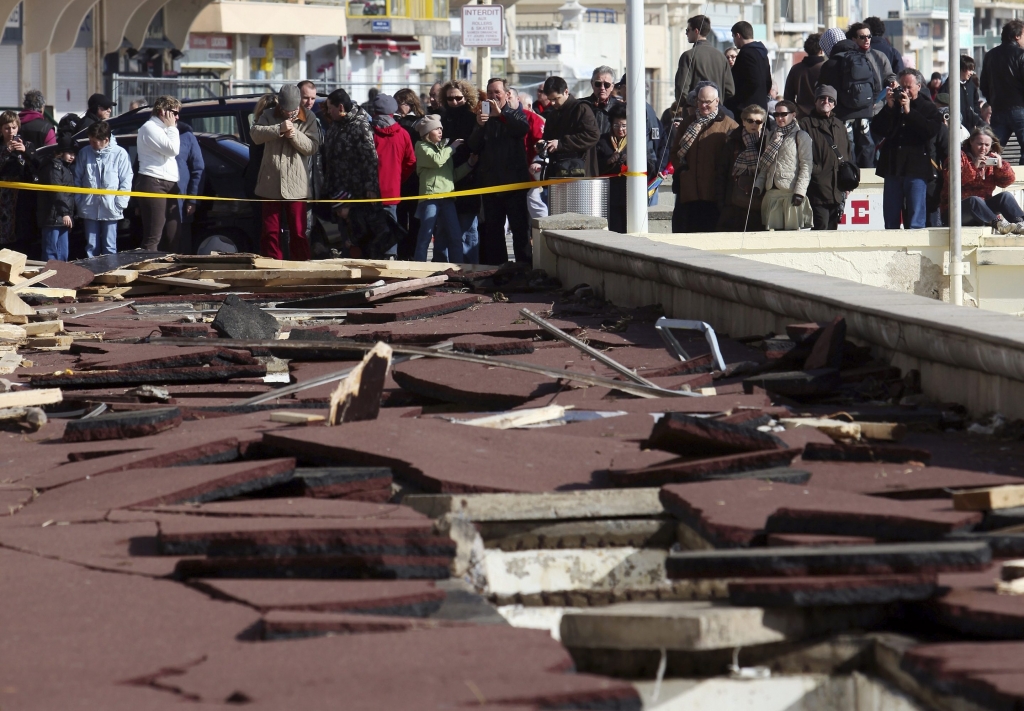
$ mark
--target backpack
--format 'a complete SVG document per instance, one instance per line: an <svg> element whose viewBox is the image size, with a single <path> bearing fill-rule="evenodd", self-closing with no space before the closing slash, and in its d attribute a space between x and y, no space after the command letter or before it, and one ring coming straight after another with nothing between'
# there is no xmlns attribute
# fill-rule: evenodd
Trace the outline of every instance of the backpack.
<svg viewBox="0 0 1024 711"><path fill-rule="evenodd" d="M876 75L875 70L866 53L858 50L850 50L839 55L840 86L836 87L838 96L838 106L846 113L870 109L874 102Z"/></svg>
<svg viewBox="0 0 1024 711"><path fill-rule="evenodd" d="M61 118L56 128L56 138L59 140L61 136L66 135L73 136L77 131L78 126L82 119L77 115L72 113L68 113Z"/></svg>

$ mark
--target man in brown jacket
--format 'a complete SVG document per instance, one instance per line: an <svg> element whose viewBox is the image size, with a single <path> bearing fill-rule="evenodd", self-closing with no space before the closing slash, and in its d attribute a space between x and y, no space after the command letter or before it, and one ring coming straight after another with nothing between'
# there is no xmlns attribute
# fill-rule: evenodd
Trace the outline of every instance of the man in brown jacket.
<svg viewBox="0 0 1024 711"><path fill-rule="evenodd" d="M735 121L721 113L718 87L713 82L703 82L695 89L696 109L695 114L684 119L676 130L672 151L674 189L677 195L672 221L672 232L679 233L714 232L719 218L719 192L725 183L719 173L725 163L722 159L730 133L739 126Z"/></svg>

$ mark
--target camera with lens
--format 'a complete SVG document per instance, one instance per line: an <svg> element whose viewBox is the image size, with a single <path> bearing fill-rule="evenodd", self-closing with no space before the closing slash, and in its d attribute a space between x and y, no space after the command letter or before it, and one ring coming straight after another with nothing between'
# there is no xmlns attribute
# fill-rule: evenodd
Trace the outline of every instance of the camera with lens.
<svg viewBox="0 0 1024 711"><path fill-rule="evenodd" d="M893 96L897 101L901 100L906 92L905 88L901 86L895 87L892 91Z"/></svg>

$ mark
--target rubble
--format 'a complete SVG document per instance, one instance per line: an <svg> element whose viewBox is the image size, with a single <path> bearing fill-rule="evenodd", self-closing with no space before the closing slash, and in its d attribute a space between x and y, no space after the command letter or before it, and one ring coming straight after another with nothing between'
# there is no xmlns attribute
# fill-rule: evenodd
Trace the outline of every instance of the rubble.
<svg viewBox="0 0 1024 711"><path fill-rule="evenodd" d="M169 701L313 706L342 695L354 709L490 705L508 708L640 708L643 685L609 677L749 679L748 684L808 670L846 680L856 673L894 685L925 705L953 698L944 708L1013 708L1024 703L1017 662L1024 650L1024 490L1019 424L994 418L973 429L964 409L923 399L918 376L847 340L843 315L736 339L715 323L673 327L674 346L655 327L662 308L622 309L601 300L591 285L559 285L538 269L338 259L298 264L248 255L186 256L128 252L70 265L31 263L12 250L1 250L0 272L0 567L5 610L0 648L21 705L150 708Z"/></svg>

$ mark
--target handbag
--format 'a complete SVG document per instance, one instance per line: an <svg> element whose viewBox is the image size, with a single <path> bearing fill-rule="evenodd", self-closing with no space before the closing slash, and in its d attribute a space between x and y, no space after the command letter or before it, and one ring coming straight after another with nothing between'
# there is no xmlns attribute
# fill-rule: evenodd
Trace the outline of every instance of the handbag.
<svg viewBox="0 0 1024 711"><path fill-rule="evenodd" d="M830 146L835 153L839 161L839 166L837 172L837 188L842 191L849 192L855 190L859 187L860 179L860 167L844 158L843 157L834 143Z"/></svg>

